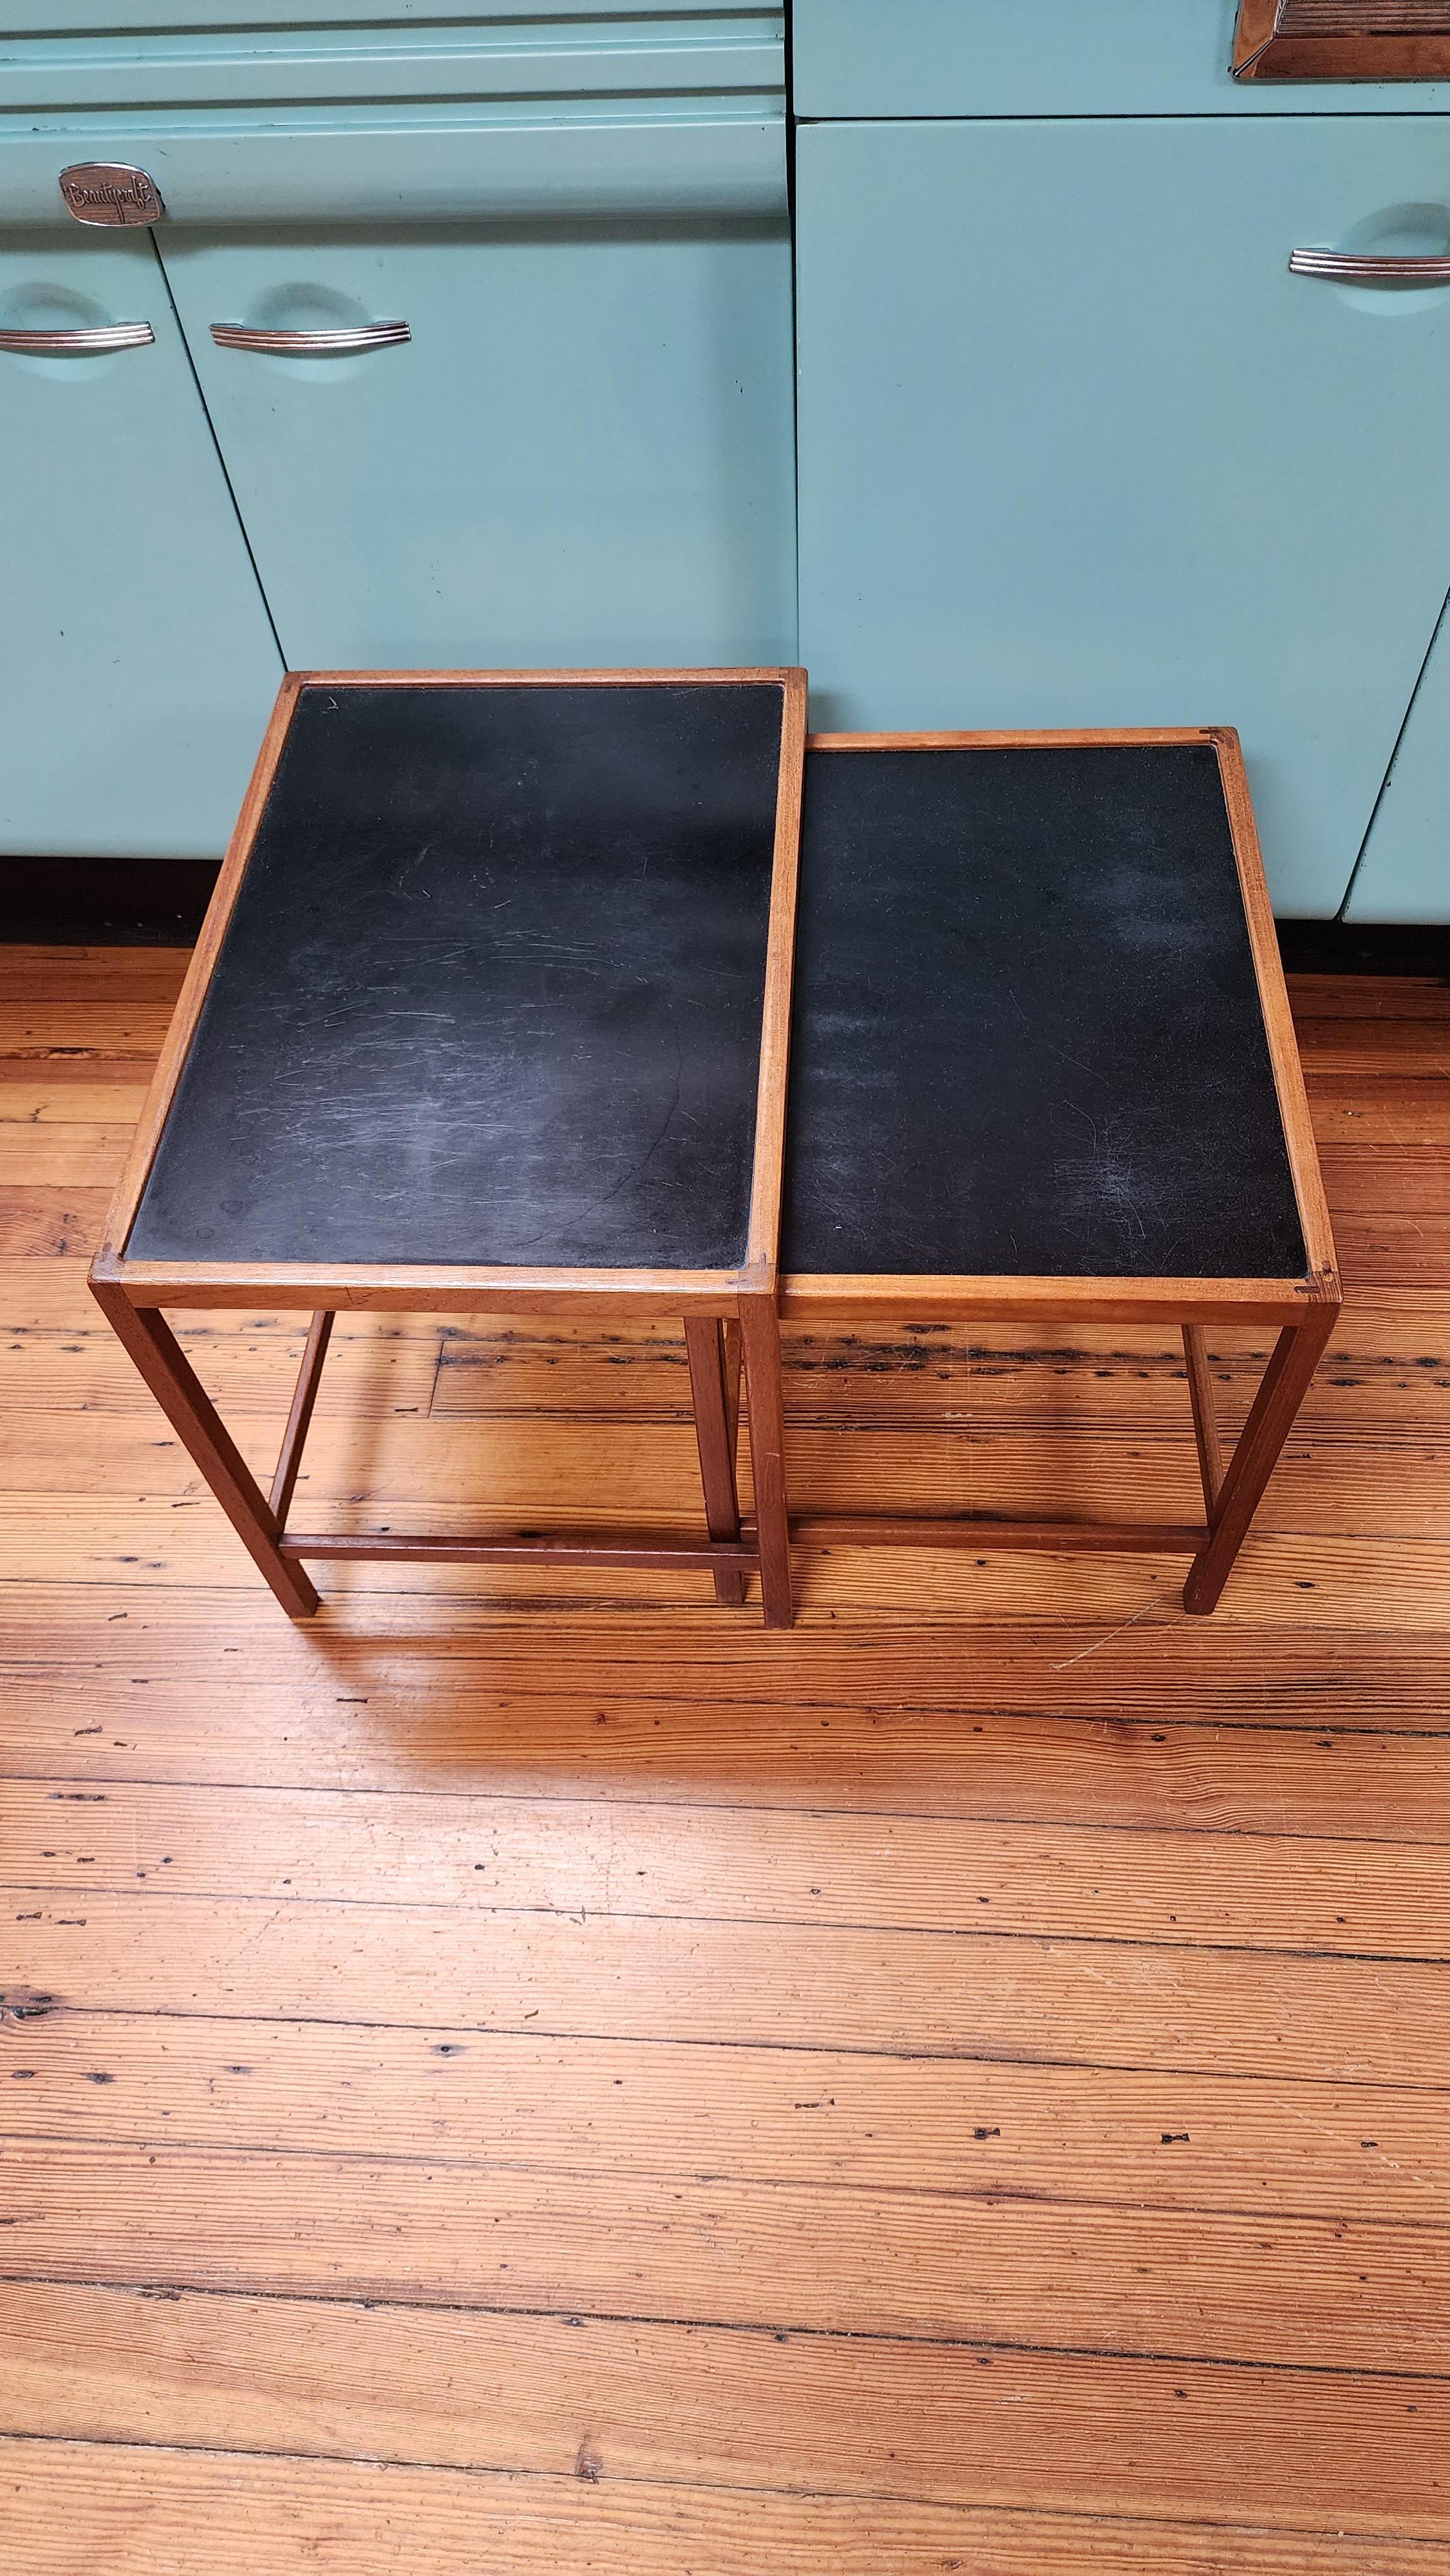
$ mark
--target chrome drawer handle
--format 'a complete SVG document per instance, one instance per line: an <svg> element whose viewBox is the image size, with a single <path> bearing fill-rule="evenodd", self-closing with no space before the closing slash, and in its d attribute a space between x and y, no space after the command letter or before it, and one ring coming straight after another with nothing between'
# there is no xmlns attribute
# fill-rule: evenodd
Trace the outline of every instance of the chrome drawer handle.
<svg viewBox="0 0 1450 2576"><path fill-rule="evenodd" d="M285 355L328 355L364 351L408 342L412 334L406 321L387 321L336 329L296 330L258 328L215 322L210 327L211 337L220 347Z"/></svg>
<svg viewBox="0 0 1450 2576"><path fill-rule="evenodd" d="M0 350L29 355L100 355L153 344L155 335L148 321L66 329L0 329Z"/></svg>
<svg viewBox="0 0 1450 2576"><path fill-rule="evenodd" d="M1288 262L1290 273L1350 284L1433 285L1450 284L1450 256L1353 255L1313 248L1300 248L1293 251Z"/></svg>

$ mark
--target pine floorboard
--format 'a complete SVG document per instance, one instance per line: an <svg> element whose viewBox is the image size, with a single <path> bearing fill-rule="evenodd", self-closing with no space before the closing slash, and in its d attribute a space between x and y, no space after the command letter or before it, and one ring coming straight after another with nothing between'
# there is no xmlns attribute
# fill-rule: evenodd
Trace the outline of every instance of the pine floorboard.
<svg viewBox="0 0 1450 2576"><path fill-rule="evenodd" d="M186 960L182 951L0 949L0 2567L19 2576L199 2576L238 2554L260 2576L392 2576L942 2576L1450 2576L1450 990L1432 978L1297 977L1292 989L1349 1295L1341 1327L1218 1616L1186 1620L1175 1561L831 1552L805 1560L794 1633L712 1606L702 1579L336 1565L310 1628L279 1614L86 1298L84 1271ZM426 1529L499 1509L667 1524L698 1508L681 1341L516 1319L341 1318L306 1463L304 1516ZM1169 1336L1112 1329L1021 1346L944 1331L789 1339L785 1372L795 1482L821 1504L1191 1511L1195 1479L1182 1356ZM270 1460L301 1344L297 1318L240 1313L183 1318L190 1352L258 1466ZM1250 1330L1211 1337L1225 1425L1243 1420L1265 1343Z"/></svg>

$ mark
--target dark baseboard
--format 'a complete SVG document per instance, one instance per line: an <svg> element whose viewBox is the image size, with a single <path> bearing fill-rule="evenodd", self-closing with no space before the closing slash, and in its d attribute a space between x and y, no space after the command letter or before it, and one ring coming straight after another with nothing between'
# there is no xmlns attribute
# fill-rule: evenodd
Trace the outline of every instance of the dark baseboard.
<svg viewBox="0 0 1450 2576"><path fill-rule="evenodd" d="M1359 925L1333 921L1280 921L1277 925L1281 954L1287 973L1361 974L1387 976L1410 975L1450 980L1450 925Z"/></svg>
<svg viewBox="0 0 1450 2576"><path fill-rule="evenodd" d="M67 858L29 859L0 856L0 943L190 945L196 938L219 872L216 862ZM1282 921L1277 927L1287 972L1431 976L1450 981L1450 926L1356 925L1325 921Z"/></svg>
<svg viewBox="0 0 1450 2576"><path fill-rule="evenodd" d="M43 858L0 857L0 941L49 945L86 944L189 945L195 942L219 872L217 863L197 860L137 860L81 857Z"/></svg>

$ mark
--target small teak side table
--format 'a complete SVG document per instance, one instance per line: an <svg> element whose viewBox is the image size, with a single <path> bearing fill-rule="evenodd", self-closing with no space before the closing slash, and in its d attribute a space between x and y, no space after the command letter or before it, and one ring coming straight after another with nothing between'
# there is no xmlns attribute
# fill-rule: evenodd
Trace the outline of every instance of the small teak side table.
<svg viewBox="0 0 1450 2576"><path fill-rule="evenodd" d="M803 1513L791 1523L794 1543L1191 1553L1185 1608L1214 1609L1341 1307L1333 1246L1238 738L1230 728L1123 733L821 735L807 746L779 1308L786 1323L831 1327L965 1321L1165 1323L1181 1328L1205 1508L1203 1524ZM1214 1414L1205 1329L1218 1323L1277 1326L1276 1345L1241 1436L1226 1460Z"/></svg>
<svg viewBox="0 0 1450 2576"><path fill-rule="evenodd" d="M319 1604L304 1562L328 1558L711 1570L719 1599L737 1603L758 1568L766 1624L789 1625L792 1609L782 1445L776 1266L806 675L780 670L594 673L310 673L284 682L90 1279L96 1298L284 1608L306 1618ZM708 1536L678 1543L629 1530L463 1536L295 1532L288 1515L337 1310L683 1316ZM305 1309L312 1319L270 1494L255 1481L165 1320L165 1308ZM736 1406L743 1361L756 1506L754 1527L741 1524L735 1473Z"/></svg>

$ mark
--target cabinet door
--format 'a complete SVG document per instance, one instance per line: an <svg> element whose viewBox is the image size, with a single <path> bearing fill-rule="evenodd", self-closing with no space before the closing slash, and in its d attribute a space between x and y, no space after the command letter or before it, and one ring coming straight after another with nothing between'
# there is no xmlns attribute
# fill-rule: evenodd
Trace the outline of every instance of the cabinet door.
<svg viewBox="0 0 1450 2576"><path fill-rule="evenodd" d="M801 639L824 723L853 726L1064 726L1235 723L1244 737L1275 899L1285 914L1330 915L1339 907L1450 579L1450 482L1443 465L1450 392L1450 290L1350 288L1288 273L1293 248L1450 251L1450 123L1435 117L1246 117L845 125L804 129L799 140Z"/></svg>
<svg viewBox="0 0 1450 2576"><path fill-rule="evenodd" d="M4 563L6 612L0 631L0 724L0 849L17 854L216 856L225 848L281 673L279 656L149 235L86 237L70 225L64 233L0 232L0 329L73 331L118 322L149 322L154 341L106 355L38 356L0 349L0 560Z"/></svg>
<svg viewBox="0 0 1450 2576"><path fill-rule="evenodd" d="M542 228L401 231L387 236L244 239L175 233L164 242L165 263L284 650L293 666L533 666L776 661L795 656L789 249L781 229L682 226L671 232L624 225L576 235ZM271 355L214 345L210 324L337 329L365 320L406 320L410 341L348 356Z"/></svg>
<svg viewBox="0 0 1450 2576"><path fill-rule="evenodd" d="M1381 796L1349 895L1345 917L1356 923L1450 923L1450 610L1446 608Z"/></svg>

